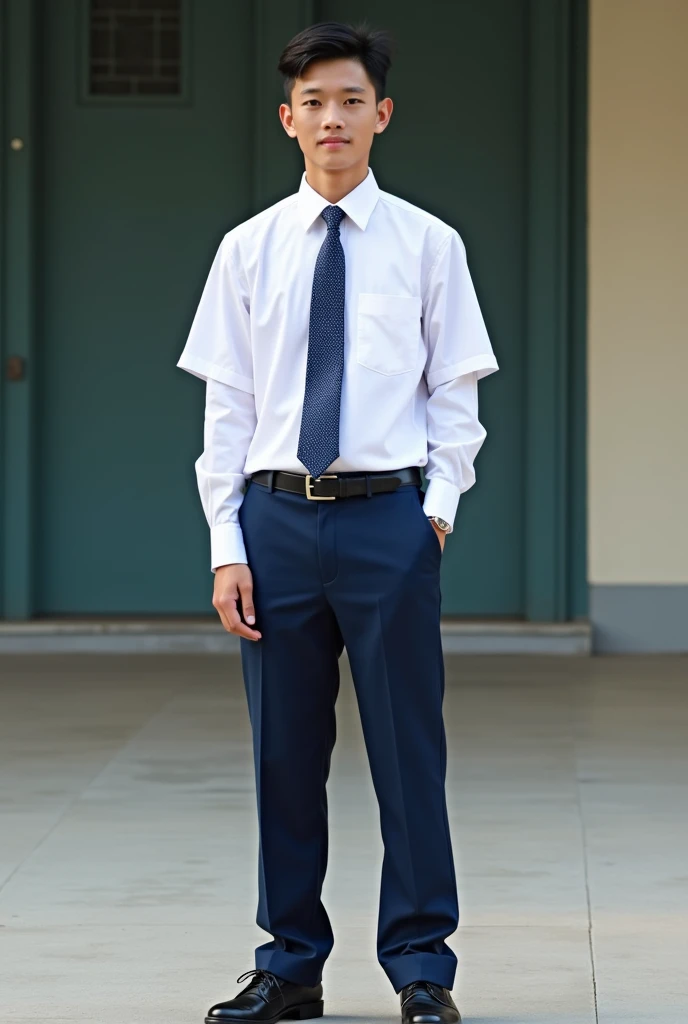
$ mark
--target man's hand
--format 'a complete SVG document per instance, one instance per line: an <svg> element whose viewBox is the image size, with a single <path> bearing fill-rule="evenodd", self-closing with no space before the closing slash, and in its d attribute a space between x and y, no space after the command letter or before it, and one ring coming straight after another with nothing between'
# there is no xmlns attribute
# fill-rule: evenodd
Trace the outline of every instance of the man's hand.
<svg viewBox="0 0 688 1024"><path fill-rule="evenodd" d="M262 634L245 623L255 622L255 611L253 603L253 584L252 573L246 563L233 563L216 568L212 604L217 610L224 627L228 632L253 640L262 639ZM244 621L243 623L238 607L240 598Z"/></svg>
<svg viewBox="0 0 688 1024"><path fill-rule="evenodd" d="M439 540L442 551L443 551L447 535L445 531L441 530L433 520L429 520L430 524L434 529Z"/></svg>

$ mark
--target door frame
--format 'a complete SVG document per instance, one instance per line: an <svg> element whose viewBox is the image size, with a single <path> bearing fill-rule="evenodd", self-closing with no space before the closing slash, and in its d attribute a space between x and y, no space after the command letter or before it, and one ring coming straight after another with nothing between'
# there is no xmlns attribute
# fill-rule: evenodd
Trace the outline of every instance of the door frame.
<svg viewBox="0 0 688 1024"><path fill-rule="evenodd" d="M530 0L529 77L529 153L528 168L525 407L525 608L528 621L560 621L587 617L586 472L585 462L587 405L586 376L586 281L588 0Z"/></svg>
<svg viewBox="0 0 688 1024"><path fill-rule="evenodd" d="M524 394L525 505L523 604L526 621L564 621L587 617L586 460L586 245L588 0L529 0L527 181L526 290ZM0 618L25 621L34 615L34 545L37 514L34 361L36 356L37 220L40 211L39 92L40 85L39 0L0 0L0 119L3 142L0 164L0 434ZM277 7L269 0L253 0L256 95L266 114L257 123L253 142L254 204L256 211L280 198L284 192L285 160L282 133L268 100L280 83L274 67L283 41L304 26L319 20L317 0L285 0ZM4 372L8 355L20 355L27 363L27 379L9 383ZM10 148L12 137L24 140L21 151Z"/></svg>

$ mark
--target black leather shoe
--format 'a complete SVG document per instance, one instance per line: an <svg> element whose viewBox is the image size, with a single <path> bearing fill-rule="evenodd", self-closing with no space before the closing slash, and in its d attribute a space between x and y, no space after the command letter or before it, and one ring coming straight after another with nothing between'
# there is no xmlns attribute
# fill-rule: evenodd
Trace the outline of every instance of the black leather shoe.
<svg viewBox="0 0 688 1024"><path fill-rule="evenodd" d="M268 971L254 970L245 973L237 979L237 984L251 976L253 980L233 999L216 1004L209 1009L204 1024L217 1024L221 1022L258 1022L262 1024L272 1024L283 1019L300 1020L315 1018L323 1015L322 985L307 987L282 979Z"/></svg>
<svg viewBox="0 0 688 1024"><path fill-rule="evenodd" d="M418 981L405 986L400 993L402 1024L460 1024L461 1018L449 990L429 982Z"/></svg>

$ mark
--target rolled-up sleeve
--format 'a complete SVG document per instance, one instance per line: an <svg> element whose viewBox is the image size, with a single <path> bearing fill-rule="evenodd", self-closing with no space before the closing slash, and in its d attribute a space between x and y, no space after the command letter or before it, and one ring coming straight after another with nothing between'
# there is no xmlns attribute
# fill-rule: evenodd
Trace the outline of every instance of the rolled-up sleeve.
<svg viewBox="0 0 688 1024"><path fill-rule="evenodd" d="M474 460L486 437L486 432L478 418L478 380L499 369L490 341L467 264L465 247L458 234L453 230L442 244L429 274L423 302L423 331L427 354L425 376L428 392L427 411L428 461L424 471L428 483L424 500L424 510L427 515L438 515L453 526L461 494L475 483Z"/></svg>

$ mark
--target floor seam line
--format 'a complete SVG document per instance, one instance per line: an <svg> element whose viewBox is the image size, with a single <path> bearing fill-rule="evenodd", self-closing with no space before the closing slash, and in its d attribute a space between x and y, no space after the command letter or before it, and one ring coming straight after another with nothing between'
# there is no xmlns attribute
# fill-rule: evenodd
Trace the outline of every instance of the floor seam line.
<svg viewBox="0 0 688 1024"><path fill-rule="evenodd" d="M588 852L587 833L583 809L579 773L578 757L575 751L575 773L577 804L580 827L583 862L583 870L588 922L588 946L591 970L593 1004L595 1024L599 1024L596 970L595 966L591 901L588 862Z"/></svg>

